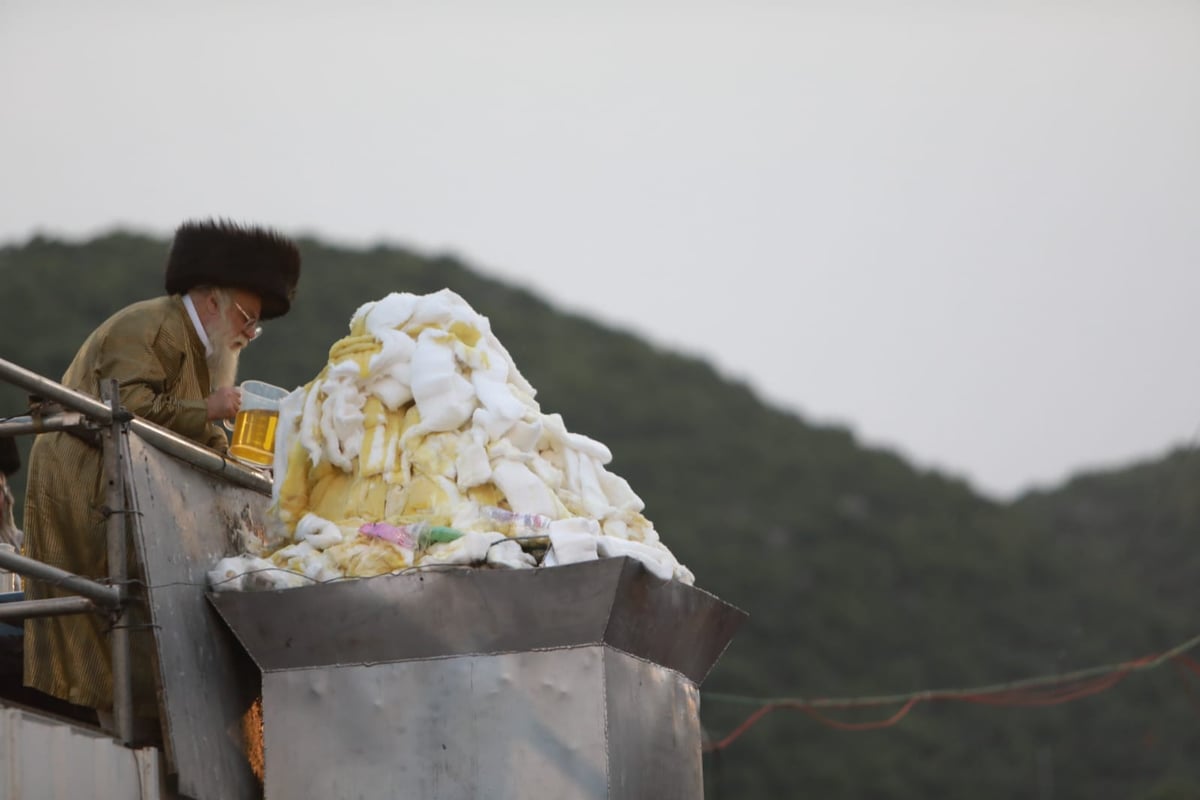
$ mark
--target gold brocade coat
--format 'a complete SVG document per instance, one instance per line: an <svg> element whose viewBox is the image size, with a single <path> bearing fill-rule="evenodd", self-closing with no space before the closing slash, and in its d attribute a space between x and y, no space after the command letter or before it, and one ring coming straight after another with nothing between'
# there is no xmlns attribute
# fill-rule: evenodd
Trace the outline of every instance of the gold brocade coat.
<svg viewBox="0 0 1200 800"><path fill-rule="evenodd" d="M63 385L99 398L101 383L116 378L122 405L135 414L204 445L224 451L228 442L222 429L206 420L205 397L212 391L204 348L179 295L138 302L114 314L88 337L62 378ZM74 573L103 581L108 576L105 492L101 450L67 433L48 433L37 436L29 458L25 511L25 555ZM108 619L95 613L32 619L25 621L24 684L71 702L103 710L112 709L111 651ZM157 716L151 659L153 648L148 628L135 626L131 630L134 665L135 715ZM72 596L31 578L25 590L29 599ZM134 619L144 625L147 617L135 607Z"/></svg>

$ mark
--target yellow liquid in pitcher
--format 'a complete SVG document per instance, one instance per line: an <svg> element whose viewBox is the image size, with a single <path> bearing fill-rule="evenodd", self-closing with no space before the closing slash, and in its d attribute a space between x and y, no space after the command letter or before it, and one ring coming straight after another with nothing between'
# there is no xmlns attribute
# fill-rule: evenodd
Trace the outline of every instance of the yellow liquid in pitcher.
<svg viewBox="0 0 1200 800"><path fill-rule="evenodd" d="M241 461L258 466L270 466L274 460L274 449L276 429L278 422L278 411L255 409L247 411L240 411L237 415L229 451L230 455Z"/></svg>

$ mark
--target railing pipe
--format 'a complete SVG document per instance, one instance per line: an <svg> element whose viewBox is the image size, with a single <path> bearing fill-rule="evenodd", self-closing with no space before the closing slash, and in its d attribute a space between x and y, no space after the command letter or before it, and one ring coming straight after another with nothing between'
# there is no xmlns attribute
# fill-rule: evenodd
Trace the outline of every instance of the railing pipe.
<svg viewBox="0 0 1200 800"><path fill-rule="evenodd" d="M223 477L231 482L264 495L271 495L272 481L261 472L241 464L218 452L209 449L143 419L135 418L130 423L130 429L151 445L204 471ZM0 359L0 379L11 383L41 398L52 401L85 415L100 425L111 425L114 412L105 404L88 395L61 385L4 359Z"/></svg>
<svg viewBox="0 0 1200 800"><path fill-rule="evenodd" d="M0 603L0 620L11 619L25 619L39 617L57 616L91 612L96 612L102 609L91 600L84 597L58 597L46 599Z"/></svg>
<svg viewBox="0 0 1200 800"><path fill-rule="evenodd" d="M20 435L72 430L89 427L86 415L73 411L38 417L27 416L15 417L0 423L0 437L10 437Z"/></svg>
<svg viewBox="0 0 1200 800"><path fill-rule="evenodd" d="M113 411L106 405L95 398L62 385L6 360L0 358L0 378L5 380L41 398L59 403L65 407L84 414L102 424L111 424Z"/></svg>
<svg viewBox="0 0 1200 800"><path fill-rule="evenodd" d="M223 477L231 482L270 497L272 490L272 481L259 471L243 465L221 453L202 446L142 419L134 418L130 424L130 430L139 435L143 440L162 451L209 473Z"/></svg>
<svg viewBox="0 0 1200 800"><path fill-rule="evenodd" d="M27 557L0 549L0 567L19 574L51 584L71 592L91 599L105 608L116 608L121 602L121 594L117 588L101 584L75 574Z"/></svg>

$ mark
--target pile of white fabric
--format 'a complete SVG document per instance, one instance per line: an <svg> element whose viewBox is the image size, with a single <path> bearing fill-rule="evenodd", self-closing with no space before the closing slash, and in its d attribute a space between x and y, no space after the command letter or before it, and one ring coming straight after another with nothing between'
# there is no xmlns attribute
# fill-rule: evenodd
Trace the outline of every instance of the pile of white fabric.
<svg viewBox="0 0 1200 800"><path fill-rule="evenodd" d="M535 393L484 318L455 293L445 290L425 296L397 292L361 307L351 319L349 335L331 347L328 364L317 377L282 401L277 435L272 512L277 532L258 552L222 560L209 575L216 590L283 588L342 578L367 577L430 565L473 564L519 569L539 566L528 543L550 543L540 567L614 556L634 557L658 577L692 583L694 577L664 546L627 481L604 468L613 456L602 443L568 430L559 414L542 414Z"/></svg>

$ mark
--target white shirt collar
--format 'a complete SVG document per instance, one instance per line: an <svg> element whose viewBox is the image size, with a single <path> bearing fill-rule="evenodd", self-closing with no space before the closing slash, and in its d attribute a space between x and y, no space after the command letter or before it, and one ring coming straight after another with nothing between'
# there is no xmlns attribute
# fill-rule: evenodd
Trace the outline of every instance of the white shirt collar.
<svg viewBox="0 0 1200 800"><path fill-rule="evenodd" d="M211 356L213 351L211 343L195 308L194 304L190 295L185 294L183 298L183 303L187 311L192 323L204 346L206 357Z"/></svg>

